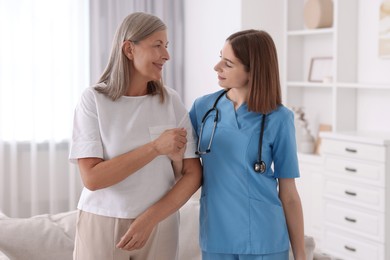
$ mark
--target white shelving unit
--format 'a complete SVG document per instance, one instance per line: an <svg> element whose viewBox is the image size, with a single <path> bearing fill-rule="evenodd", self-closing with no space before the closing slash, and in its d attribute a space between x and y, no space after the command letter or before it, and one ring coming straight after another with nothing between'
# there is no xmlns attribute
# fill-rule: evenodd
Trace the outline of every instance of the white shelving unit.
<svg viewBox="0 0 390 260"><path fill-rule="evenodd" d="M284 87L286 104L290 107L303 107L309 122L312 133L316 134L319 124L331 124L333 131L356 130L356 88L350 84L356 82L356 64L357 48L356 44L357 34L357 0L333 0L333 24L332 28L306 29L303 14L305 0L285 0L285 11L287 19L285 38L285 51L286 55L285 66L285 81ZM332 70L331 81L326 83L309 82L310 60L317 57L332 57ZM350 87L341 87L345 84Z"/></svg>
<svg viewBox="0 0 390 260"><path fill-rule="evenodd" d="M304 7L306 0L284 0L286 21L284 33L285 53L284 67L285 72L283 86L285 102L288 107L303 107L312 134L316 135L319 124L327 124L332 126L333 132L357 131L357 103L359 91L367 91L390 90L390 84L375 84L358 82L357 73L357 44L358 6L359 0L333 0L333 23L332 28L306 29L304 19ZM317 57L332 57L332 82L321 83L308 81L311 59Z"/></svg>

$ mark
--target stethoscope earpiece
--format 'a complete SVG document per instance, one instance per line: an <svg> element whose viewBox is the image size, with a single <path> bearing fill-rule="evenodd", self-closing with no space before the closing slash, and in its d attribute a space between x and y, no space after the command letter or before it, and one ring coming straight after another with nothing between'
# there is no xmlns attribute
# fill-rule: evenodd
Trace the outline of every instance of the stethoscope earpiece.
<svg viewBox="0 0 390 260"><path fill-rule="evenodd" d="M266 165L264 161L259 162L261 163L257 162L254 165L254 171L257 173L263 174L264 173L266 169Z"/></svg>

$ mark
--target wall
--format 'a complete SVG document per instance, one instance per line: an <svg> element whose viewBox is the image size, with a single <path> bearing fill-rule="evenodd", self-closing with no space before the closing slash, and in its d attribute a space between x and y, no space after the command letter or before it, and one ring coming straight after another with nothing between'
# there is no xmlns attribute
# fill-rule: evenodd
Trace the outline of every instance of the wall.
<svg viewBox="0 0 390 260"><path fill-rule="evenodd" d="M281 82L284 82L284 66L283 57L285 54L284 45L284 9L283 0L275 0L271 1L267 0L241 0L242 7L241 14L241 25L242 29L253 29L264 30L268 32L274 40L278 53L279 67Z"/></svg>
<svg viewBox="0 0 390 260"><path fill-rule="evenodd" d="M366 83L385 83L390 84L390 78L389 74L390 70L390 59L382 59L378 57L378 52L379 12L379 7L383 0L359 0L358 43L359 43L358 50L358 81Z"/></svg>
<svg viewBox="0 0 390 260"><path fill-rule="evenodd" d="M240 29L240 12L241 8L240 1L234 0L215 0L211 1L205 0L186 0L185 4L185 80L184 103L189 110L195 98L200 96L220 89L218 83L216 73L213 69L214 65L218 62L221 49L226 38L233 32Z"/></svg>
<svg viewBox="0 0 390 260"><path fill-rule="evenodd" d="M359 0L359 6L358 55L358 81L362 83L381 83L387 84L390 88L390 59L380 59L378 56L379 7L382 0ZM384 90L359 90L357 102L357 111L358 117L357 124L357 128L363 131L390 131L390 121L386 119L390 117L390 89Z"/></svg>

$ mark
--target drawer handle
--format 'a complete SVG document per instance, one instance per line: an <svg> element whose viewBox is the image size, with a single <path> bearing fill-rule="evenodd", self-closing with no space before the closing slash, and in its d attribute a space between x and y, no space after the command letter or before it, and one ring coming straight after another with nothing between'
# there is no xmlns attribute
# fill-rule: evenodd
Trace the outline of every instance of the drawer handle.
<svg viewBox="0 0 390 260"><path fill-rule="evenodd" d="M345 148L345 151L348 152L353 153L357 153L357 150L352 148Z"/></svg>
<svg viewBox="0 0 390 260"><path fill-rule="evenodd" d="M353 196L357 196L357 193L355 192L347 191L346 189L345 193L346 195Z"/></svg>
<svg viewBox="0 0 390 260"><path fill-rule="evenodd" d="M345 167L345 171L356 173L357 171L357 170L353 168Z"/></svg>
<svg viewBox="0 0 390 260"><path fill-rule="evenodd" d="M343 247L347 250L351 251L352 252L356 252L356 249L352 247L346 245Z"/></svg>
<svg viewBox="0 0 390 260"><path fill-rule="evenodd" d="M345 220L349 222L355 223L358 221L356 219L348 218L350 217L345 217Z"/></svg>

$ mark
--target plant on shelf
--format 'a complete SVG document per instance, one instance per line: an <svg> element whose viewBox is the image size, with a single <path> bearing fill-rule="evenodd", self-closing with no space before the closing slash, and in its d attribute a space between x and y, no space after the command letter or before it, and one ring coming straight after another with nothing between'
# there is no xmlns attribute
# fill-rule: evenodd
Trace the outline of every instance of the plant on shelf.
<svg viewBox="0 0 390 260"><path fill-rule="evenodd" d="M305 120L305 115L304 111L302 107L293 107L292 109L294 113L294 120L296 131L296 139L298 152L302 153L306 153L310 154L314 153L315 143L314 137L313 136L308 128L308 123L306 119Z"/></svg>

